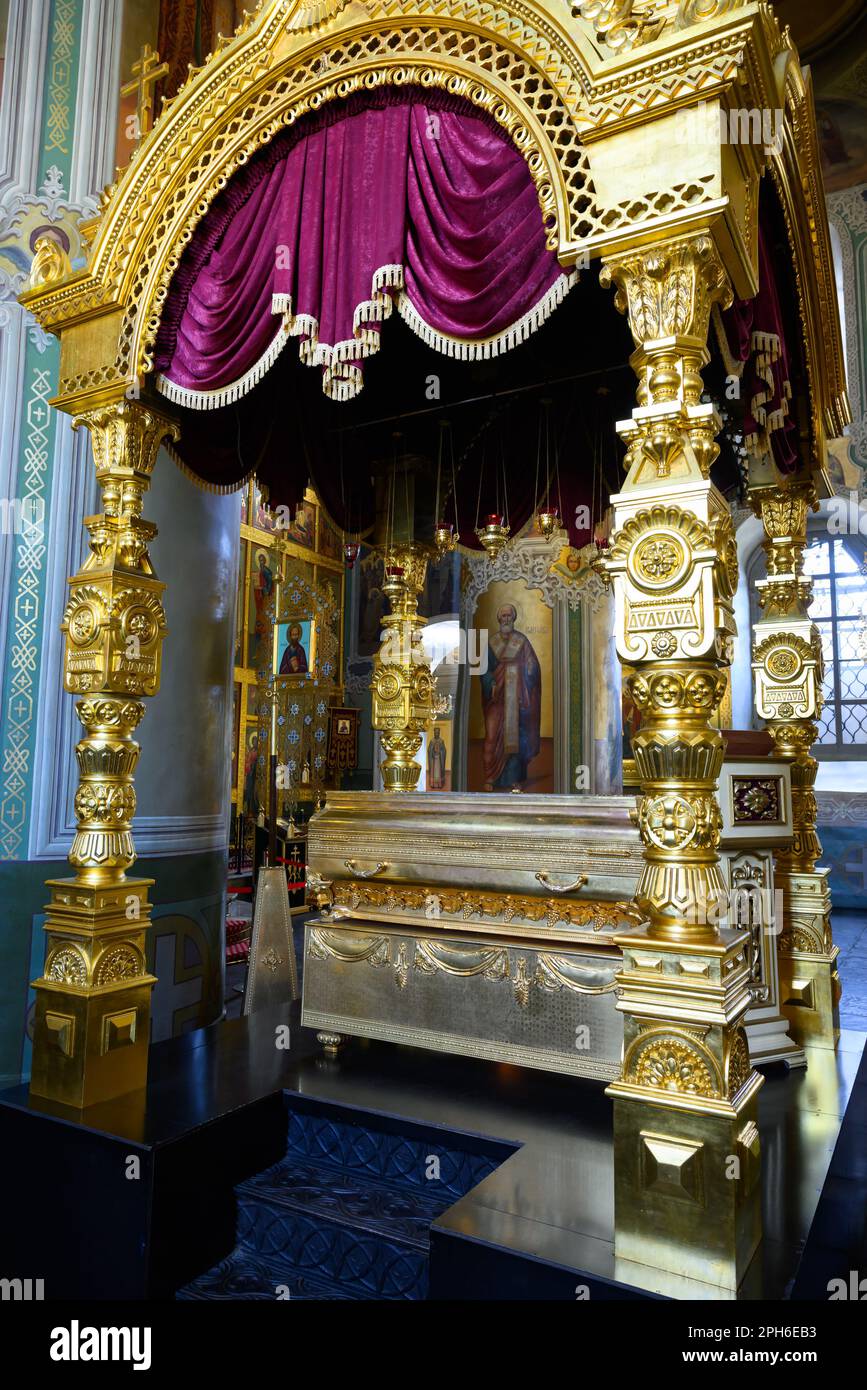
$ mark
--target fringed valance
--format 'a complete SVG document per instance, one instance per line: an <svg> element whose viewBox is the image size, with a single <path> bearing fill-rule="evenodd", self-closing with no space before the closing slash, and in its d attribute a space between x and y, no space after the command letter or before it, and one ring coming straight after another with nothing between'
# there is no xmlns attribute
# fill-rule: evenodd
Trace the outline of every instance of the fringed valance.
<svg viewBox="0 0 867 1390"><path fill-rule="evenodd" d="M781 472L790 473L798 466L797 425L789 410L792 393L789 356L768 227L764 221L759 228L759 292L753 299L737 301L724 313L714 313L717 335L726 371L741 382L741 397L743 404L744 439L747 449L762 453L769 451Z"/></svg>
<svg viewBox="0 0 867 1390"><path fill-rule="evenodd" d="M372 92L329 108L289 129L235 178L198 228L171 285L157 346L157 388L175 402L192 409L215 409L238 400L260 381L291 338L297 338L301 361L321 369L325 394L344 401L362 390L364 360L379 349L381 325L395 306L405 321L428 345L455 358L488 358L514 347L538 328L575 282L549 250L535 187L525 160L493 121L468 104L434 91L405 88Z"/></svg>

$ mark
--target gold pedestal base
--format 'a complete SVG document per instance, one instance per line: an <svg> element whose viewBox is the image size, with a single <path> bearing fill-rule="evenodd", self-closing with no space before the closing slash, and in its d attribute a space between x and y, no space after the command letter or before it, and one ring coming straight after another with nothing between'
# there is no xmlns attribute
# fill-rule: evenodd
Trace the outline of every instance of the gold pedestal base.
<svg viewBox="0 0 867 1390"><path fill-rule="evenodd" d="M732 1106L719 1101L719 1114L667 1105L662 1095L658 1101L617 1096L617 1084L608 1091L614 1095L615 1185L615 1254L619 1271L630 1264L666 1274L730 1292L738 1290L761 1239L760 1145L756 1122L757 1096L761 1081L754 1074ZM632 1282L641 1282L636 1272Z"/></svg>
<svg viewBox="0 0 867 1390"><path fill-rule="evenodd" d="M422 743L422 736L402 734L396 737L385 735L381 736L381 745L385 756L380 766L384 790L391 792L411 792L416 789L421 775L421 765L415 760Z"/></svg>
<svg viewBox="0 0 867 1390"><path fill-rule="evenodd" d="M51 899L45 925L48 941L44 975L32 984L37 994L34 1030L34 1050L30 1094L78 1109L142 1089L146 1085L151 993L155 979L145 967L146 933L151 920L147 894L153 880L128 879L106 886L63 880L50 881Z"/></svg>
<svg viewBox="0 0 867 1390"><path fill-rule="evenodd" d="M813 1046L834 1050L838 1046L840 1032L839 1017L839 1002L842 990L836 964L839 948L834 945L829 953L793 952L779 957L781 1007L788 1022L791 1035L801 1047Z"/></svg>
<svg viewBox="0 0 867 1390"><path fill-rule="evenodd" d="M779 946L780 1007L789 1024L791 1035L799 1045L836 1049L839 1039L839 1005L842 989L836 963L839 951L833 943L830 924L831 900L828 884L830 869L817 867L808 872L797 872L785 866L778 876L784 895L785 923Z"/></svg>
<svg viewBox="0 0 867 1390"><path fill-rule="evenodd" d="M760 1150L756 1116L762 1077L751 1068L742 1022L749 1002L749 974L744 933L726 928L707 940L659 941L648 926L615 937L624 954L618 1005L625 1017L623 1072L607 1091L614 1101L615 1257L679 1278L735 1292L743 1279L761 1238Z"/></svg>
<svg viewBox="0 0 867 1390"><path fill-rule="evenodd" d="M155 976L143 976L130 986L88 990L37 983L35 1033L42 1043L35 1049L30 1094L80 1109L144 1088L146 1084L151 992Z"/></svg>

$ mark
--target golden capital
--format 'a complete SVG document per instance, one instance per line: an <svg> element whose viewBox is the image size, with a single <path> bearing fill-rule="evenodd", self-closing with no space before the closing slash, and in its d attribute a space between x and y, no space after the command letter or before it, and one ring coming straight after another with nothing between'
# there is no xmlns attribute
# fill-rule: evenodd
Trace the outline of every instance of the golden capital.
<svg viewBox="0 0 867 1390"><path fill-rule="evenodd" d="M391 600L392 607L391 618L397 613L403 618L412 617L416 614L418 598L423 590L426 578L429 552L425 546L415 541L391 544L386 550L384 558L385 576L385 590Z"/></svg>
<svg viewBox="0 0 867 1390"><path fill-rule="evenodd" d="M731 301L731 288L721 259L712 237L706 233L627 252L606 262L600 272L600 283L605 287L616 286L615 305L622 312L628 312L633 337L639 349L665 338L692 338L706 344L711 306L718 301L727 306Z"/></svg>
<svg viewBox="0 0 867 1390"><path fill-rule="evenodd" d="M612 258L604 264L599 279L604 288L614 284L616 308L628 314L636 349L631 360L638 377L637 406L631 419L617 425L627 448L628 477L623 492L678 478L708 479L719 450L715 439L721 422L712 403L702 402L703 385L701 370L708 360L707 339L711 308L715 302L730 303L732 291L720 256L711 234L705 232L641 247Z"/></svg>
<svg viewBox="0 0 867 1390"><path fill-rule="evenodd" d="M141 517L144 494L147 490L160 447L166 439L176 440L181 436L178 424L146 403L126 398L83 413L73 419L73 430L85 426L90 432L98 482L103 494L106 517Z"/></svg>
<svg viewBox="0 0 867 1390"><path fill-rule="evenodd" d="M803 558L807 543L807 518L809 510L816 510L819 506L815 482L808 478L781 485L750 489L749 496L751 506L764 525L765 537L763 546L767 559L768 578L757 582L760 604L769 618L795 617L805 619L812 595L812 581L803 577Z"/></svg>
<svg viewBox="0 0 867 1390"><path fill-rule="evenodd" d="M806 525L808 511L817 511L819 504L815 482L811 478L783 485L750 489L749 499L755 513L761 519L767 535L772 541L794 540L806 540Z"/></svg>

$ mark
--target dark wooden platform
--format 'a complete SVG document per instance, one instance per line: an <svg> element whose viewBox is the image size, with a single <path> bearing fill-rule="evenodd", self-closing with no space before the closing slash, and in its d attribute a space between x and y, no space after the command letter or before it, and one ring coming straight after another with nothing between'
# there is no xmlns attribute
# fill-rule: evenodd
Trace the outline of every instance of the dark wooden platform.
<svg viewBox="0 0 867 1390"><path fill-rule="evenodd" d="M297 1026L296 1007L234 1020L152 1049L148 1091L77 1115L30 1102L24 1086L0 1094L0 1177L4 1199L2 1277L43 1278L47 1299L165 1299L228 1253L234 1244L234 1186L280 1159L285 1146L285 1092L353 1109L511 1143L517 1151L437 1219L431 1231L431 1298L575 1299L578 1283L588 1284L593 1298L702 1296L648 1271L647 1289L619 1284L613 1252L613 1188L610 1103L597 1084L372 1042L352 1042L336 1063L323 1059L311 1034ZM838 1054L813 1052L806 1072L770 1068L760 1097L765 1239L744 1286L743 1298L827 1297L827 1281L865 1266L865 1215L867 1211L867 1077L863 1033L844 1033ZM290 1021L292 1050L276 1047L277 1027Z"/></svg>

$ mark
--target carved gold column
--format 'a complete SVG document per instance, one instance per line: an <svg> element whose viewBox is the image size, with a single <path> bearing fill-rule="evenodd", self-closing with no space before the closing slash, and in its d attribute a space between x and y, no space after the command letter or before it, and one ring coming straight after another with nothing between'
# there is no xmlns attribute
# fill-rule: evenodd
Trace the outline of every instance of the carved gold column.
<svg viewBox="0 0 867 1390"><path fill-rule="evenodd" d="M757 583L762 615L755 625L753 659L757 712L767 723L778 754L790 761L794 834L791 850L776 851L775 883L782 893L784 930L778 941L781 1007L799 1044L835 1048L839 1038L838 1003L842 991L836 963L838 951L832 940L829 870L815 867L822 850L816 831L817 807L814 789L818 765L810 751L818 735L817 721L822 709L823 656L819 631L807 615L812 596L812 581L803 574L808 510L818 506L815 485L810 479L751 489L750 500L764 527L768 577Z"/></svg>
<svg viewBox="0 0 867 1390"><path fill-rule="evenodd" d="M141 402L124 400L84 413L73 424L89 428L103 503L102 514L85 520L91 552L70 585L71 592L62 627L65 634L65 689L77 696L76 711L85 733L77 748L80 781L74 804L78 825L69 858L76 877L48 882L47 945L44 975L34 983L36 998L31 1094L79 1108L143 1087L146 1081L151 989L156 979L146 969L146 936L149 923L148 880L126 877L136 858L131 829L135 808L133 778L140 751L133 737L145 711L140 697L154 695L159 688L162 644L166 629L161 583L155 577L147 549L157 529L142 518L143 501L162 440L179 432L174 424Z"/></svg>
<svg viewBox="0 0 867 1390"><path fill-rule="evenodd" d="M710 308L731 293L711 235L695 234L612 258L602 269L602 284L616 284L618 308L627 312L637 349L631 360L638 377L638 408L617 429L627 443L627 477L614 506L615 527L608 566L615 588L617 648L642 723L632 743L641 789L637 814L645 861L636 896L645 924L616 938L624 953L618 1002L625 1028L622 1075L607 1092L614 1098L615 1156L615 1248L620 1278L638 1265L735 1290L760 1239L759 1144L754 1111L761 1078L752 1071L742 1023L751 998L743 932L726 927L726 891L719 864L720 813L715 791L724 756L722 737L710 722L725 693L735 631L732 606L738 563L726 502L710 480L719 422L714 406L700 402Z"/></svg>
<svg viewBox="0 0 867 1390"><path fill-rule="evenodd" d="M417 614L418 598L424 586L428 558L426 550L416 542L392 544L386 551L384 590L390 601L391 611L383 621L383 642L375 659L372 678L373 728L380 731L380 740L385 756L380 766L385 790L398 792L415 790L422 768L416 757L421 746L423 733L431 718L433 685L429 664L421 642L425 619Z"/></svg>

